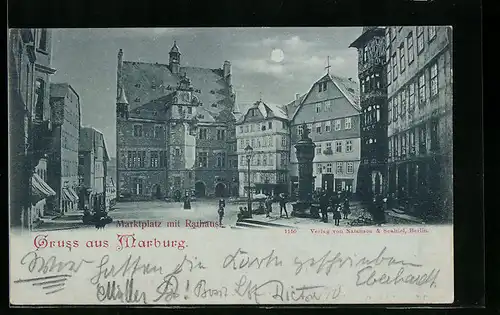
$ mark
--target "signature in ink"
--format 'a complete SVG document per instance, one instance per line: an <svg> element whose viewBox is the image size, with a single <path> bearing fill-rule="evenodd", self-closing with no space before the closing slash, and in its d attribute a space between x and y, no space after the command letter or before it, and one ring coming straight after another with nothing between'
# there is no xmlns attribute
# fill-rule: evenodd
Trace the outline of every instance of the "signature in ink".
<svg viewBox="0 0 500 315"><path fill-rule="evenodd" d="M78 262L72 260L66 261L58 261L56 256L51 256L48 258L41 256L35 251L31 251L26 254L20 261L21 265L27 265L29 273L33 273L35 272L45 274L56 272L60 273L65 271L68 272L77 273L84 264L89 264L94 263L94 261L82 259Z"/></svg>
<svg viewBox="0 0 500 315"><path fill-rule="evenodd" d="M34 286L40 287L44 290L46 295L54 294L64 289L67 281L71 276L70 274L62 274L60 275L55 275L39 277L15 280L14 283L30 283Z"/></svg>

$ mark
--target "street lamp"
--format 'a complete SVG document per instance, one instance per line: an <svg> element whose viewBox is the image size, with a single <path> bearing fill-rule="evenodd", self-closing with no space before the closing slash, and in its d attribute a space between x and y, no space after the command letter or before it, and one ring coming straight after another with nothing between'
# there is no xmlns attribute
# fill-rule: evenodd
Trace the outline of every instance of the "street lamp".
<svg viewBox="0 0 500 315"><path fill-rule="evenodd" d="M247 172L248 180L247 178L248 192L248 198L247 203L248 215L251 219L252 215L252 204L250 186L250 165L253 152L253 148L249 145L247 145L247 146L244 150L246 155L247 165Z"/></svg>

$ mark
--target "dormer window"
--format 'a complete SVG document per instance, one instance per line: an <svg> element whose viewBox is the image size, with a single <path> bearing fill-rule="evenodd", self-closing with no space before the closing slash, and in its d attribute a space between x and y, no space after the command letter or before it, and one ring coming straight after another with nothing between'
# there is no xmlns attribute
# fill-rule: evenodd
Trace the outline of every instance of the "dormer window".
<svg viewBox="0 0 500 315"><path fill-rule="evenodd" d="M140 102L140 98L137 97L137 99L136 97L134 101L136 102Z"/></svg>
<svg viewBox="0 0 500 315"><path fill-rule="evenodd" d="M321 82L318 84L319 90L319 92L322 92L327 90L327 82L325 81L326 82Z"/></svg>
<svg viewBox="0 0 500 315"><path fill-rule="evenodd" d="M152 91L153 90L156 90L156 85L153 83L151 86Z"/></svg>
<svg viewBox="0 0 500 315"><path fill-rule="evenodd" d="M216 108L217 108L217 104L215 103L214 103L210 106Z"/></svg>
<svg viewBox="0 0 500 315"><path fill-rule="evenodd" d="M136 89L137 88L140 88L141 87L140 83L139 83L135 84Z"/></svg>

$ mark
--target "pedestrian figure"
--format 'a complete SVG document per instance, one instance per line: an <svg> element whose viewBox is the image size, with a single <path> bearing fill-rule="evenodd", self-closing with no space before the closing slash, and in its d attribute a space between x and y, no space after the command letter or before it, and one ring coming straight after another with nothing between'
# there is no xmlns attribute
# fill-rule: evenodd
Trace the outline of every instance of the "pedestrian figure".
<svg viewBox="0 0 500 315"><path fill-rule="evenodd" d="M344 199L343 208L343 219L347 219L349 214L351 213L350 208L349 200L347 197Z"/></svg>
<svg viewBox="0 0 500 315"><path fill-rule="evenodd" d="M288 215L286 207L286 199L284 194L282 192L280 195L280 218L284 217L283 216L283 209L286 215L286 218L288 218Z"/></svg>
<svg viewBox="0 0 500 315"><path fill-rule="evenodd" d="M226 205L225 202L225 201L222 197L219 201L219 208L222 207L224 209Z"/></svg>
<svg viewBox="0 0 500 315"><path fill-rule="evenodd" d="M239 213L237 215L237 221L241 221L243 218L245 214L243 208L244 207L239 207Z"/></svg>
<svg viewBox="0 0 500 315"><path fill-rule="evenodd" d="M337 207L333 209L333 214L334 222L335 226L339 226L339 224L341 217L340 207L337 206Z"/></svg>
<svg viewBox="0 0 500 315"><path fill-rule="evenodd" d="M328 212L327 214L328 208L328 197L325 191L320 197L320 208L322 216L322 221L325 223L329 222L328 221Z"/></svg>
<svg viewBox="0 0 500 315"><path fill-rule="evenodd" d="M224 215L224 209L225 203L223 199L222 198L219 202L218 214L219 216L219 225L222 226L222 222Z"/></svg>
<svg viewBox="0 0 500 315"><path fill-rule="evenodd" d="M270 216L270 212L272 212L272 198L269 194L268 197L267 197L265 202L266 210L266 218L269 218Z"/></svg>

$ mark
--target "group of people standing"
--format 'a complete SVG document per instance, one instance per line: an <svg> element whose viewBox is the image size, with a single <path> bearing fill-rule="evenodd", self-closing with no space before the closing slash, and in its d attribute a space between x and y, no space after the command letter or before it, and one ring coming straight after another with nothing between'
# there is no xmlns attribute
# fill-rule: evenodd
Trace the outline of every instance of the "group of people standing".
<svg viewBox="0 0 500 315"><path fill-rule="evenodd" d="M333 212L334 225L339 226L341 219L348 219L348 215L351 213L350 208L350 199L349 195L347 191L333 192L328 193L326 190L321 190L319 198L319 202L321 214L321 219L324 223L328 223L328 213Z"/></svg>
<svg viewBox="0 0 500 315"><path fill-rule="evenodd" d="M284 217L283 216L283 211L284 211L286 218L289 218L286 206L287 200L286 196L283 192L278 195L278 200L280 207L280 218ZM272 211L273 197L271 194L268 194L267 197L264 202L265 203L266 217L269 218Z"/></svg>

